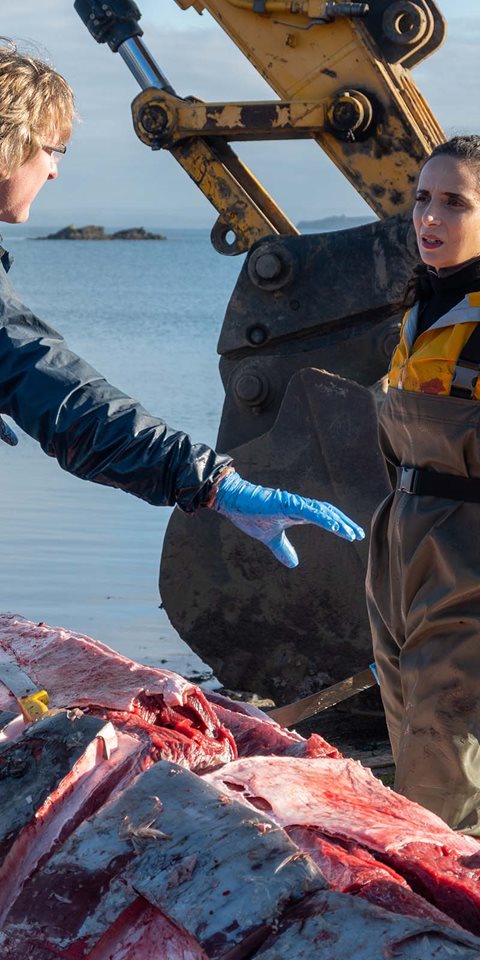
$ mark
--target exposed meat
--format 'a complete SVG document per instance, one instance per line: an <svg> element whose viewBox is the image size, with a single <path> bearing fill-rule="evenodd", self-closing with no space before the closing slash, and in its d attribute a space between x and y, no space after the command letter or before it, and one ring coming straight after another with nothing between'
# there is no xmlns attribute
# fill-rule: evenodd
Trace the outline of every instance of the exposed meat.
<svg viewBox="0 0 480 960"><path fill-rule="evenodd" d="M223 696L209 691L206 695L211 703L220 723L234 735L239 757L245 757L259 755L281 755L313 757L325 756L335 758L341 757L341 753L317 734L313 734L306 740L295 732L284 729L253 705L230 700Z"/></svg>
<svg viewBox="0 0 480 960"><path fill-rule="evenodd" d="M478 851L478 841L450 830L440 818L387 788L357 761L343 758L335 761L329 758L305 759L274 757L257 757L254 761L238 760L204 776L206 780L219 786L226 783L235 784L245 800L261 796L275 814L275 820L285 826L291 825L293 815L297 824L317 824L321 816L323 832L335 834L382 851L389 848L400 849L412 841L444 843L459 855L468 855Z"/></svg>
<svg viewBox="0 0 480 960"><path fill-rule="evenodd" d="M461 929L451 918L412 890L404 877L386 865L380 862L366 850L353 843L342 842L337 838L335 842L328 838L316 827L293 826L287 829L287 833L301 849L307 852L321 870L330 887L334 890L359 896L378 906L399 914L425 919L457 929Z"/></svg>
<svg viewBox="0 0 480 960"><path fill-rule="evenodd" d="M237 757L233 736L220 723L201 690L174 673L139 664L117 653L102 643L80 634L43 624L34 624L17 615L0 615L0 647L11 659L16 661L40 687L47 689L52 707L71 707L104 708L135 715L156 726L174 730L196 743L195 753L201 762L202 769L224 763ZM17 711L15 701L0 683L0 709Z"/></svg>
<svg viewBox="0 0 480 960"><path fill-rule="evenodd" d="M102 712L114 725L117 730L121 730L135 736L145 744L148 758L147 766L159 760L168 760L193 770L198 773L209 770L221 764L217 751L209 751L205 735L193 730L186 734L184 730L184 724L180 721L179 729L175 729L171 723L167 726L161 726L151 723L137 715L125 712L108 710Z"/></svg>
<svg viewBox="0 0 480 960"><path fill-rule="evenodd" d="M139 896L110 928L88 955L88 960L127 960L152 960L160 956L166 960L209 960L198 943L184 931L179 928L161 912Z"/></svg>
<svg viewBox="0 0 480 960"><path fill-rule="evenodd" d="M0 960L247 960L301 960L317 956L323 960L448 960L480 960L480 940L457 927L454 920L476 931L479 927L480 848L476 840L453 833L440 819L387 789L359 764L345 759L320 737L303 738L281 728L258 709L212 694L209 702L198 688L169 672L139 665L89 638L10 616L0 616L0 648L42 687L47 687L53 707L83 707L25 726L15 700L0 683L0 904L5 916L0 931ZM109 760L102 753L107 730L113 750ZM235 762L236 740L243 759Z"/></svg>
<svg viewBox="0 0 480 960"><path fill-rule="evenodd" d="M309 857L302 853L269 818L257 813L252 816L247 805L229 800L199 777L175 765L161 761L140 776L133 785L77 829L42 869L26 884L3 926L3 957L36 960L37 943L47 946L55 957L83 960L136 901L138 893L158 908L191 937L197 940L211 959L242 957L264 938L287 906L326 885L322 876ZM28 925L31 945L25 943L24 932Z"/></svg>
<svg viewBox="0 0 480 960"><path fill-rule="evenodd" d="M332 892L321 892L294 907L282 921L278 929L254 956L252 960L336 960L479 960L479 941L462 931L448 930L424 921L402 916L375 907L363 900Z"/></svg>
<svg viewBox="0 0 480 960"><path fill-rule="evenodd" d="M134 702L142 690L153 695L158 693L166 705L182 707L186 705L190 694L197 694L197 689L176 674L141 665L120 654L98 641L84 635L41 623L35 624L19 616L6 614L0 616L0 645L4 651L15 659L41 687L52 691L55 701L53 706L73 705L72 700L78 701L78 705L97 704L121 710L133 711Z"/></svg>
<svg viewBox="0 0 480 960"><path fill-rule="evenodd" d="M240 797L254 807L266 810L279 825L286 827L297 825L317 826L329 837L352 841L380 855L399 872L408 874L411 883L422 890L432 902L464 927L476 933L480 933L480 864L478 841L450 830L440 818L388 789L358 762L344 759L302 759L279 757L260 757L250 760L238 760L205 777L232 796Z"/></svg>
<svg viewBox="0 0 480 960"><path fill-rule="evenodd" d="M420 832L418 840L407 843L401 848L387 847L382 858L396 869L401 870L403 874L417 890L460 923L464 927L480 935L480 847L477 839L473 841L476 848L475 852L459 853L452 844L441 842L425 844Z"/></svg>

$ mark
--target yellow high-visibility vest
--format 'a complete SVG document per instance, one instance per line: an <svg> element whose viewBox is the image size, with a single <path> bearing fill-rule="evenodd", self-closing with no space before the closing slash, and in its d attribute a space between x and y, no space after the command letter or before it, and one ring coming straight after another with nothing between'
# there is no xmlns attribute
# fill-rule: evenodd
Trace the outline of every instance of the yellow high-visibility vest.
<svg viewBox="0 0 480 960"><path fill-rule="evenodd" d="M441 317L428 329L416 338L419 304L415 304L405 315L402 323L400 341L393 355L388 376L389 386L394 388L441 395L449 395L457 361L467 341L480 321L480 292L466 294L462 301ZM480 400L480 376L474 389L474 398Z"/></svg>

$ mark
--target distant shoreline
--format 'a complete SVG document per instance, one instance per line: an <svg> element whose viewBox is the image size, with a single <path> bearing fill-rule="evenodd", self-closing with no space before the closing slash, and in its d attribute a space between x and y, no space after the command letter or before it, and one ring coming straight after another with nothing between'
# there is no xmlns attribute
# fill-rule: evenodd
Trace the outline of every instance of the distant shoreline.
<svg viewBox="0 0 480 960"><path fill-rule="evenodd" d="M343 215L335 215L313 220L303 220L297 223L298 230L314 230L320 232L324 232L340 230L352 228L375 222L378 218L373 215L366 214L362 216L349 216Z"/></svg>

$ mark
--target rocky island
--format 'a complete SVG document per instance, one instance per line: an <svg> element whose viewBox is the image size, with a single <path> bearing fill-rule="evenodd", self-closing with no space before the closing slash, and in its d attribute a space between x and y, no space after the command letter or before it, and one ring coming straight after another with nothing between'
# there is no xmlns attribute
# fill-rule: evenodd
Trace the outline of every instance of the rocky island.
<svg viewBox="0 0 480 960"><path fill-rule="evenodd" d="M142 227L137 227L121 230L108 234L102 226L90 225L76 228L74 224L71 224L54 233L41 237L34 238L38 240L166 240L165 236L147 231Z"/></svg>

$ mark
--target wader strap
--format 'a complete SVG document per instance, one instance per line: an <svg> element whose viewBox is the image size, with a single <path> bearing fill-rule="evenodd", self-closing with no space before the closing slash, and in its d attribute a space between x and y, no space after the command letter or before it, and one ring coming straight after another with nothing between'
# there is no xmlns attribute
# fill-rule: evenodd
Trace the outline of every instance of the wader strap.
<svg viewBox="0 0 480 960"><path fill-rule="evenodd" d="M476 327L466 343L457 361L454 372L450 394L451 396L467 399L473 399L476 385L480 372L480 323L477 323Z"/></svg>
<svg viewBox="0 0 480 960"><path fill-rule="evenodd" d="M475 502L480 503L480 479L463 477L410 467L398 467L397 471L398 475L398 490L414 495L426 495L467 502Z"/></svg>

